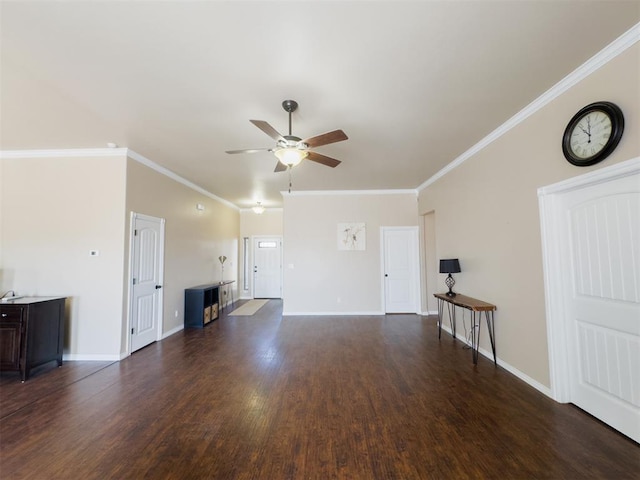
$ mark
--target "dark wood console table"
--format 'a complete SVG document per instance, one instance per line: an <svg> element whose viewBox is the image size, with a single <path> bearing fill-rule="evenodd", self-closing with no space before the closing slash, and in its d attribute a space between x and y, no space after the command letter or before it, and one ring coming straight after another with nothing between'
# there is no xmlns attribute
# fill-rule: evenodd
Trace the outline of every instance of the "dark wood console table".
<svg viewBox="0 0 640 480"><path fill-rule="evenodd" d="M485 317L490 338L491 346L494 360L494 364L497 364L495 344L494 317L494 313L497 308L495 305L470 297L460 294L453 296L449 296L445 293L438 293L433 295L438 301L438 331L440 339L445 304L447 306L451 327L453 337L456 338L456 307L460 307L471 311L471 329L472 351L473 363L477 365L480 331L480 326L483 312Z"/></svg>
<svg viewBox="0 0 640 480"><path fill-rule="evenodd" d="M65 297L24 297L0 303L0 370L19 370L22 382L26 381L32 368L56 360L58 365L62 366L65 314Z"/></svg>

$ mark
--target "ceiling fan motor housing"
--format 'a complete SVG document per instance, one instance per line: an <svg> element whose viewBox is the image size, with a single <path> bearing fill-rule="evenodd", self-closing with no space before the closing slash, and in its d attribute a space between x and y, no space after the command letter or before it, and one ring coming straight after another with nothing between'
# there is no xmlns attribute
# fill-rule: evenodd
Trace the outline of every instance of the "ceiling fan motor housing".
<svg viewBox="0 0 640 480"><path fill-rule="evenodd" d="M298 107L298 103L296 101L292 100L286 100L282 102L282 106L284 110L290 113L294 112Z"/></svg>

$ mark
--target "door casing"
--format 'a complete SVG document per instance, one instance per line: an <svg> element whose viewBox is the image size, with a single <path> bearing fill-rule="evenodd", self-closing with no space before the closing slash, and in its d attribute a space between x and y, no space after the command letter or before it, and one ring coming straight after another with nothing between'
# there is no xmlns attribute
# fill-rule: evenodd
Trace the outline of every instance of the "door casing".
<svg viewBox="0 0 640 480"><path fill-rule="evenodd" d="M126 342L126 346L125 350L127 355L132 354L132 347L131 330L133 322L133 289L134 267L134 245L135 237L134 233L136 226L136 220L140 219L159 223L160 229L160 242L158 252L159 261L158 272L161 286L163 284L164 274L164 258L165 236L165 219L134 212L130 213L129 242L128 279L127 297L128 301L127 310L127 317L125 334ZM156 320L157 330L156 341L161 340L163 327L163 288L158 290L156 314L157 316Z"/></svg>

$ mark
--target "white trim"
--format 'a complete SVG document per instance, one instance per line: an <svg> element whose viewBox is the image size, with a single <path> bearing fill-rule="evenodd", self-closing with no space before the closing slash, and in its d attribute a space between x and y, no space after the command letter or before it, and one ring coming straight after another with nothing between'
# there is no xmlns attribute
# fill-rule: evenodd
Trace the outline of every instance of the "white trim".
<svg viewBox="0 0 640 480"><path fill-rule="evenodd" d="M415 299L414 310L410 313L420 314L422 308L421 301L422 281L420 271L416 271L420 258L420 238L418 226L380 226L380 280L381 304L385 313L398 313L396 312L387 312L386 297L386 283L384 279L385 271L385 233L395 231L408 231L413 233L413 238L415 245L413 268L412 275L414 279L414 301Z"/></svg>
<svg viewBox="0 0 640 480"><path fill-rule="evenodd" d="M165 236L165 219L131 211L130 215L128 269L127 286L127 297L126 340L125 351L127 356L131 354L131 325L133 310L132 294L133 280L133 272L132 267L133 263L134 235L134 227L137 219L157 223L159 223L160 230L159 249L158 256L160 260L159 265L159 278L162 286L164 286L164 266ZM164 291L162 288L158 290L158 321L156 341L162 340L162 334L164 322Z"/></svg>
<svg viewBox="0 0 640 480"><path fill-rule="evenodd" d="M182 184L190 188L199 193L239 211L239 208L234 204L208 191L160 165L137 153L129 149L127 151L127 156L132 159L172 179L177 182Z"/></svg>
<svg viewBox="0 0 640 480"><path fill-rule="evenodd" d="M640 40L640 22L568 75L512 117L423 183L416 188L417 192L421 191L460 165L516 126L561 95L576 84L632 46Z"/></svg>
<svg viewBox="0 0 640 480"><path fill-rule="evenodd" d="M250 251L250 264L249 268L250 272L250 283L248 292L251 296L248 298L253 299L255 298L255 281L254 269L250 266L255 264L255 252L256 248L255 246L256 240L265 239L278 239L280 254L280 297L277 298L281 300L283 299L284 285L284 243L282 235L254 235L249 237L251 246ZM238 291L240 291L240 287L238 285ZM244 292L248 291L242 290Z"/></svg>
<svg viewBox="0 0 640 480"><path fill-rule="evenodd" d="M636 157L601 169L588 172L578 176L567 179L551 185L540 187L537 191L539 197L546 195L563 192L562 193L581 188L587 185L592 185L634 174L640 169L640 157Z"/></svg>
<svg viewBox="0 0 640 480"><path fill-rule="evenodd" d="M283 312L282 315L285 316L379 316L386 314L382 311L355 311L351 312L325 311L323 312Z"/></svg>
<svg viewBox="0 0 640 480"><path fill-rule="evenodd" d="M591 186L640 172L640 156L626 161L547 186L538 188L542 248L543 270L550 378L552 398L559 402L569 402L571 398L570 391L570 367L567 348L567 338L565 328L565 306L562 288L563 280L562 261L563 241L561 233L566 220L562 211L562 195L574 190Z"/></svg>
<svg viewBox="0 0 640 480"><path fill-rule="evenodd" d="M417 195L418 191L415 189L389 189L385 190L319 190L297 191L291 192L283 191L279 192L284 196L333 196L356 195L407 195L405 194Z"/></svg>
<svg viewBox="0 0 640 480"><path fill-rule="evenodd" d="M0 158L5 159L40 158L57 158L98 157L121 156L125 156L129 150L126 148L78 148L74 149L52 149L30 150L8 150L0 151Z"/></svg>
<svg viewBox="0 0 640 480"><path fill-rule="evenodd" d="M548 387L533 379L505 361L501 360L499 356L496 356L496 361L497 365L503 368L529 385L547 396L553 398L551 391ZM488 359L489 361L493 362L493 353L483 348L479 348L478 352ZM460 341L465 345L469 345L464 336L458 331L455 338ZM441 329L451 335L452 335L451 329L443 324ZM469 360L471 363L472 359L470 356Z"/></svg>
<svg viewBox="0 0 640 480"><path fill-rule="evenodd" d="M174 334L184 330L184 325L180 325L166 332L161 335L161 340L163 340Z"/></svg>
<svg viewBox="0 0 640 480"><path fill-rule="evenodd" d="M119 362L125 356L121 355L111 355L81 354L63 354L63 361L100 361Z"/></svg>
<svg viewBox="0 0 640 480"><path fill-rule="evenodd" d="M232 203L208 191L138 153L128 148L103 148L83 149L80 148L76 149L54 149L32 150L10 150L0 151L0 159L46 158L63 158L96 157L125 156L146 166L171 179L186 186L199 193L239 211L239 207Z"/></svg>

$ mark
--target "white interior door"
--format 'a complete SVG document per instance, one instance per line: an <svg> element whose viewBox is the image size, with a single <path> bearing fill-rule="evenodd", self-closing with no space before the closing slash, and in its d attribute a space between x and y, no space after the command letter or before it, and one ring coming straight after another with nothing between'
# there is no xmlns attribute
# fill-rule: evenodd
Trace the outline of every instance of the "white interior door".
<svg viewBox="0 0 640 480"><path fill-rule="evenodd" d="M161 333L162 311L162 290L164 231L164 219L146 216L133 213L132 218L131 300L131 353L159 339Z"/></svg>
<svg viewBox="0 0 640 480"><path fill-rule="evenodd" d="M281 237L255 237L254 242L253 256L254 262L254 280L253 284L254 288L253 298L282 298L282 265L281 256L282 244Z"/></svg>
<svg viewBox="0 0 640 480"><path fill-rule="evenodd" d="M418 227L381 227L384 283L384 304L386 313L419 313L418 292L420 291L419 282Z"/></svg>
<svg viewBox="0 0 640 480"><path fill-rule="evenodd" d="M565 280L565 291L569 361L571 402L640 443L640 173L570 192L564 195L564 207L566 218L564 267L569 274Z"/></svg>

